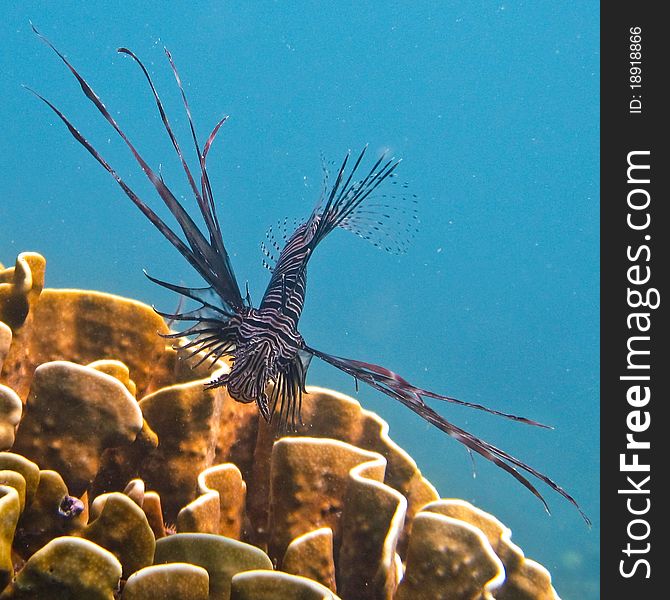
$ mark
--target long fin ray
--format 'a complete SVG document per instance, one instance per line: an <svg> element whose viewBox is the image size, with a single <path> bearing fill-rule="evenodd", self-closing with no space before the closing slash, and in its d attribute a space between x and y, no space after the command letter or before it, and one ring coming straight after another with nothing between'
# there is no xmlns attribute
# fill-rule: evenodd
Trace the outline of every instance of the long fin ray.
<svg viewBox="0 0 670 600"><path fill-rule="evenodd" d="M142 71L150 87L162 121L175 150L179 158L201 213L205 221L207 228L210 233L210 243L216 246L220 255L226 254L219 225L212 210L214 205L206 201L197 186L195 180L185 159L177 139L173 131L161 100L149 73L142 61L129 49L122 47L117 51L131 57L138 65ZM218 122L209 137L203 151L203 156L199 157L199 166L204 167L204 160L216 134L228 117L226 116Z"/></svg>
<svg viewBox="0 0 670 600"><path fill-rule="evenodd" d="M186 246L166 224L137 197L93 147L55 106L38 94L35 94L42 100L61 118L77 141L83 145L117 181L124 191L161 232L189 261L203 278L211 284L225 301L237 310L241 310L243 302L226 253L222 255L217 252L217 248L208 242L195 223L165 184L161 176L156 174L142 157L116 122L93 89L61 52L31 24L34 33L51 48L71 72L78 82L84 94L94 105L120 136L180 226L191 248L185 253ZM218 230L214 232L210 229L210 235L219 234Z"/></svg>
<svg viewBox="0 0 670 600"><path fill-rule="evenodd" d="M540 500L545 508L549 512L548 504L544 498L528 479L518 471L516 466L540 480L575 506L586 523L590 526L592 522L569 493L547 476L510 454L456 426L437 413L422 400L421 394L449 401L456 399L427 392L410 384L400 376L380 366L330 355L305 346L307 351L344 372L399 401L430 423L510 474ZM458 402L465 405L528 424L542 426L538 423L525 418L498 412L479 405Z"/></svg>
<svg viewBox="0 0 670 600"><path fill-rule="evenodd" d="M124 192L161 233L166 237L197 271L201 273L201 266L193 250L187 246L183 242L172 230L150 207L144 203L100 154L95 149L60 110L48 100L37 92L26 86L25 88L46 104L64 123L72 135L113 177Z"/></svg>

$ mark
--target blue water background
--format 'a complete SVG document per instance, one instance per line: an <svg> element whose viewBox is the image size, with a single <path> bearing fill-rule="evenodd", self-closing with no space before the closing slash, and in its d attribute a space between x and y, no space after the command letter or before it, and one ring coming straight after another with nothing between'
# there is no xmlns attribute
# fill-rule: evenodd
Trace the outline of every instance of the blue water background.
<svg viewBox="0 0 670 600"><path fill-rule="evenodd" d="M310 263L308 301L300 327L309 344L321 350L387 365L421 386L551 423L555 431L536 429L448 405L437 407L447 417L529 462L572 492L595 523L590 531L571 505L541 484L553 515L511 477L477 458L475 478L465 449L380 393L362 388L356 398L388 420L392 437L407 450L443 496L468 499L506 522L524 552L550 569L561 597L588 600L598 597L599 540L598 233L599 3L505 2L108 2L24 2L0 9L1 125L0 260L8 265L21 250L37 250L48 258L47 282L50 287L82 287L131 296L168 310L176 307L176 298L144 279L142 268L159 277L199 286L198 278L48 110L19 85L28 84L58 103L143 197L157 206L157 200L132 158L56 58L29 30L30 18L85 74L143 153L183 195L188 191L140 71L128 58L116 54L117 45L131 47L146 61L186 148L189 133L162 45L170 47L184 80L199 133L204 137L220 115L231 114L209 158L210 174L236 273L258 302L268 278L258 246L268 226L281 218L308 215L321 186L320 152L335 160L369 142L373 153L387 148L404 159L399 173L420 200L421 229L407 255L387 255L346 232L333 233ZM353 381L315 360L308 381L354 394Z"/></svg>

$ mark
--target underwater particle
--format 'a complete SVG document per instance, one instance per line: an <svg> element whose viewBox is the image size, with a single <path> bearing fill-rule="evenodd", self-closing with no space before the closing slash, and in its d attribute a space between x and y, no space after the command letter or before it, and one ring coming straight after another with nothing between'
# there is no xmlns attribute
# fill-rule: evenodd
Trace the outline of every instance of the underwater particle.
<svg viewBox="0 0 670 600"><path fill-rule="evenodd" d="M18 429L14 450L41 465L59 472L75 495L81 495L90 485L100 468L101 456L105 449L131 443L142 428L142 415L136 401L117 379L91 368L64 361L55 361L38 366L35 372L25 408L25 415Z"/></svg>
<svg viewBox="0 0 670 600"><path fill-rule="evenodd" d="M124 580L134 572L152 563L155 549L155 538L142 509L125 494L118 492L114 492L96 497L90 506L91 520L86 528L81 531L80 535L113 553L122 565Z"/></svg>
<svg viewBox="0 0 670 600"><path fill-rule="evenodd" d="M87 540L75 537L58 537L39 550L30 558L19 572L16 578L0 596L0 600L59 600L63 598L95 600L113 600L115 592L118 588L121 575L121 565L112 553Z"/></svg>
<svg viewBox="0 0 670 600"><path fill-rule="evenodd" d="M31 252L22 252L17 257L14 268L0 269L0 320L7 324L13 330L20 328L24 323L32 307L37 301L44 286L45 259L37 253Z"/></svg>
<svg viewBox="0 0 670 600"><path fill-rule="evenodd" d="M159 598L163 600L209 600L209 576L206 570L198 566L185 563L170 563L145 567L130 576L125 584L121 598L123 600L145 600L149 598Z"/></svg>
<svg viewBox="0 0 670 600"><path fill-rule="evenodd" d="M258 548L220 535L197 533L178 533L161 539L156 542L156 550L153 564L160 564L178 562L184 562L197 565L208 571L210 584L209 592L211 600L226 600L230 599L231 579L237 573L257 569L273 570L272 563L266 554Z"/></svg>
<svg viewBox="0 0 670 600"><path fill-rule="evenodd" d="M493 592L504 580L504 569L501 562L480 530L460 520L429 512L420 512L415 518L408 546L405 575L399 585L394 600L414 600L418 598L429 598L436 600L472 599Z"/></svg>
<svg viewBox="0 0 670 600"><path fill-rule="evenodd" d="M16 392L7 386L0 384L0 450L6 450L13 446L15 439L16 428L21 419L23 408L23 404L20 398Z"/></svg>
<svg viewBox="0 0 670 600"><path fill-rule="evenodd" d="M582 553L575 550L568 550L562 554L561 558L561 562L564 567L569 570L576 571L583 567L584 561L584 557Z"/></svg>
<svg viewBox="0 0 670 600"><path fill-rule="evenodd" d="M282 560L282 569L287 573L308 578L323 585L332 591L336 592L335 567L333 553L333 534L331 528L325 527L304 534L291 541Z"/></svg>
<svg viewBox="0 0 670 600"><path fill-rule="evenodd" d="M284 600L289 598L293 600L340 600L337 596L328 588L313 580L279 571L265 571L252 570L236 574L232 579L231 600Z"/></svg>
<svg viewBox="0 0 670 600"><path fill-rule="evenodd" d="M14 487L6 485L0 485L0 589L3 589L11 580L14 574L14 569L12 555L12 543L17 525L21 509L19 496L19 492Z"/></svg>

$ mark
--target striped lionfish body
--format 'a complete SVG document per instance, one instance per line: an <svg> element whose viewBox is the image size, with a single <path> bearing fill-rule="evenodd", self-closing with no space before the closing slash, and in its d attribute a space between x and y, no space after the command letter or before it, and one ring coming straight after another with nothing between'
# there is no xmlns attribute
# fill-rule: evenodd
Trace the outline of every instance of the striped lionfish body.
<svg viewBox="0 0 670 600"><path fill-rule="evenodd" d="M272 244L279 255L271 269L271 279L259 306L253 307L248 293L242 296L223 240L206 166L206 160L212 144L227 116L216 124L203 146L198 142L185 93L172 58L166 49L166 54L180 90L199 164L197 179L187 164L152 80L142 62L127 48L118 49L137 63L146 78L166 131L181 163L205 227L201 229L156 172L145 161L87 82L63 55L45 38L35 31L60 58L76 79L87 97L123 140L179 226L181 233L167 225L126 183L55 105L36 93L65 124L72 135L113 177L128 197L193 267L208 285L203 288L184 287L149 277L152 281L198 303L196 309L161 315L188 324L187 328L167 336L181 341L180 349L199 363L227 358L231 364L230 371L209 383L209 387L225 386L235 400L245 403L255 402L265 420L275 422L280 430L293 430L299 422L306 375L311 359L317 357L401 403L430 423L510 474L535 495L548 511L547 503L526 474L536 477L573 504L588 524L588 519L572 496L551 479L519 459L448 421L425 402L427 398L458 404L534 426L547 427L537 422L420 388L388 369L371 363L338 357L309 347L299 332L298 325L305 301L307 266L318 245L336 228L346 229L390 251L403 251L402 244L394 245L389 231L398 226L406 233L412 230L413 211L405 207L412 202L403 196L390 196L400 204L394 204L376 190L386 181L394 179L398 161L384 154L368 168L363 168L366 148L357 155L346 154L331 183L327 170L322 193L310 216L285 238L285 244ZM406 216L410 223L406 228L403 222Z"/></svg>

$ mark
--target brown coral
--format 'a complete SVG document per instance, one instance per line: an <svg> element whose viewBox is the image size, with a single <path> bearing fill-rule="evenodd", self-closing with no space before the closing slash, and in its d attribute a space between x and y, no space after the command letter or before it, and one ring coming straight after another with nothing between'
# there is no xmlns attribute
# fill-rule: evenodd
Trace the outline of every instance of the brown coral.
<svg viewBox="0 0 670 600"><path fill-rule="evenodd" d="M0 384L0 450L11 448L15 441L15 431L18 424L20 422L23 410L23 406L20 397L10 388Z"/></svg>
<svg viewBox="0 0 670 600"><path fill-rule="evenodd" d="M100 457L105 449L131 443L136 437L142 426L142 415L136 401L117 379L94 369L67 361L54 361L39 366L35 371L25 411L14 446L15 451L40 464L47 464L62 474L69 487L78 495L89 487L100 468Z"/></svg>
<svg viewBox="0 0 670 600"><path fill-rule="evenodd" d="M304 534L293 539L288 546L282 561L282 568L288 573L305 577L318 582L332 590L336 589L333 543L333 534L331 528L325 527Z"/></svg>
<svg viewBox="0 0 670 600"><path fill-rule="evenodd" d="M504 570L501 562L480 530L462 521L430 512L420 512L414 522L408 550L405 576L398 587L397 600L412 600L419 597L432 598L436 600L448 600L454 598L477 598L497 588L504 579Z"/></svg>
<svg viewBox="0 0 670 600"><path fill-rule="evenodd" d="M235 575L232 580L231 600L280 600L290 598L294 600L340 600L329 589L316 582L306 578L276 571L254 571L250 570Z"/></svg>
<svg viewBox="0 0 670 600"><path fill-rule="evenodd" d="M15 267L4 269L0 266L0 320L12 328L21 328L40 295L44 286L44 277L46 261L40 254L29 252L25 252L18 255L15 263Z"/></svg>
<svg viewBox="0 0 670 600"><path fill-rule="evenodd" d="M96 497L90 508L91 521L80 533L81 537L94 542L113 553L122 565L124 578L128 578L135 571L152 564L155 550L155 538L152 530L142 509L126 495L118 492L113 492Z"/></svg>
<svg viewBox="0 0 670 600"><path fill-rule="evenodd" d="M120 584L123 599L144 598L150 589L169 598L272 599L286 598L364 600L460 598L557 600L548 572L511 543L509 530L492 516L461 500L440 500L413 460L389 438L387 423L349 397L322 388L309 388L303 400L303 426L292 436L277 440L252 405L237 404L222 388L207 391L204 386L211 376L203 366L192 373L155 332L168 332L165 324L150 308L137 302L96 292L43 289L44 261L38 254L20 254L15 267L0 272L0 394L0 442L14 452L0 452L0 579L1 599L28 598L32 590L48 599L55 585L72 597L112 598Z"/></svg>
<svg viewBox="0 0 670 600"><path fill-rule="evenodd" d="M12 331L9 326L4 323L5 322L0 321L0 372L2 371L3 363L8 353L11 342L12 336Z"/></svg>
<svg viewBox="0 0 670 600"><path fill-rule="evenodd" d="M152 597L164 600L209 600L209 576L206 570L201 567L186 563L171 563L160 565L153 565L139 570L132 574L124 586L122 600L145 600Z"/></svg>
<svg viewBox="0 0 670 600"><path fill-rule="evenodd" d="M10 486L4 485L0 485L0 587L4 588L11 580L14 572L12 557L12 544L20 512L20 500L18 491Z"/></svg>
<svg viewBox="0 0 670 600"><path fill-rule="evenodd" d="M226 537L213 534L199 533L180 533L160 539L156 544L155 564L182 562L198 565L207 570L209 577L209 591L211 600L228 600L233 576L240 572L258 569L272 570L273 566L268 557L258 548Z"/></svg>
<svg viewBox="0 0 670 600"><path fill-rule="evenodd" d="M57 597L84 598L92 600L112 600L118 587L121 574L121 566L112 553L87 540L70 537L59 537L51 541L31 557L19 573L14 581L0 596L1 600L33 600L37 598L55 598L57 593L64 594Z"/></svg>

